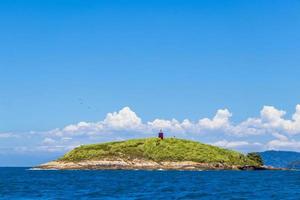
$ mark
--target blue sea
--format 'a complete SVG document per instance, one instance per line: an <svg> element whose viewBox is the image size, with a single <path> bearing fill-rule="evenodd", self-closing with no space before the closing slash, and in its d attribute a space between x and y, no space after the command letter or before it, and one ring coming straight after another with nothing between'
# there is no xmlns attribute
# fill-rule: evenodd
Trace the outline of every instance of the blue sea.
<svg viewBox="0 0 300 200"><path fill-rule="evenodd" d="M0 168L0 199L101 199L150 199L154 200L159 199L242 199L300 199L300 171L132 171L120 170L114 171L110 170L96 171L46 171L28 170L28 168Z"/></svg>

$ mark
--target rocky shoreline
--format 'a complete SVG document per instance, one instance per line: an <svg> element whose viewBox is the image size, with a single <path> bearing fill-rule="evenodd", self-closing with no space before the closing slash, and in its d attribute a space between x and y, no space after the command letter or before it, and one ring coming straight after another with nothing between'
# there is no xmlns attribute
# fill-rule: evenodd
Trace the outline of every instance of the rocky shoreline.
<svg viewBox="0 0 300 200"><path fill-rule="evenodd" d="M116 160L95 160L75 162L59 161L54 161L43 164L34 168L48 170L46 169L69 170L140 170L200 170L284 170L286 169L268 167L266 166L248 166L228 165L220 163L202 163L189 161L167 162L168 161L161 162L157 162L153 161L136 159L134 160L127 160L120 159Z"/></svg>

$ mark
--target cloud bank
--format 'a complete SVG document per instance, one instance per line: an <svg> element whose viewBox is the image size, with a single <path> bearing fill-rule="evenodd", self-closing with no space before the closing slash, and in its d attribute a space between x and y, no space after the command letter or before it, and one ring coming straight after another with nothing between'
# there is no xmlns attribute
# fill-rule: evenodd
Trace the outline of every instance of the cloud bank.
<svg viewBox="0 0 300 200"><path fill-rule="evenodd" d="M35 137L35 147L17 146L13 148L23 151L29 150L34 151L64 152L77 146L82 144L142 137L154 137L159 130L163 129L167 136L191 139L223 147L242 151L246 152L251 151L260 151L269 149L288 150L300 151L300 141L297 140L300 135L300 105L297 105L294 113L289 120L286 116L286 112L271 106L263 106L258 117L251 117L238 123L232 121L232 114L227 108L217 110L215 115L211 118L205 118L194 121L187 119L181 121L174 119L156 119L144 122L131 108L125 107L116 112L108 113L103 120L96 122L87 122L83 121L75 124L71 124L64 127L55 129L41 133L35 132L26 135L25 133L21 136L14 133L0 133L0 138L5 139L24 140L24 134L29 143Z"/></svg>
<svg viewBox="0 0 300 200"><path fill-rule="evenodd" d="M205 134L203 133L218 131L230 135L244 137L242 136L282 133L290 135L295 135L300 134L300 105L296 105L296 110L291 119L285 119L284 117L286 113L285 111L279 110L272 106L264 106L260 113L260 117L254 118L249 118L241 122L236 124L231 121L232 113L227 109L219 109L212 119L206 118L201 119L195 122L186 119L181 122L175 119L168 120L164 119L157 119L147 122L142 122L142 119L133 111L129 107L125 107L119 111L107 114L104 120L97 122L81 122L67 126L62 129L53 130L53 133L60 136L67 135L78 135L85 134L89 135L100 134L104 134L108 132L119 131L131 131L145 133L152 133L161 129L173 133L196 134Z"/></svg>

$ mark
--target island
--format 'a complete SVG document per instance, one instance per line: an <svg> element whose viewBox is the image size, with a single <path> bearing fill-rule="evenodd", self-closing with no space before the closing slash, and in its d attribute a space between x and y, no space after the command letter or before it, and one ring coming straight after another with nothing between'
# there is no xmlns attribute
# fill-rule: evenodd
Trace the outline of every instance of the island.
<svg viewBox="0 0 300 200"><path fill-rule="evenodd" d="M247 155L234 151L194 141L174 138L147 138L145 139L135 139L123 141L110 142L97 144L83 145L72 150L57 160L52 161L36 167L40 169L77 170L91 169L100 170L108 169L147 170L260 170L271 169L268 167L264 167L259 154L251 153Z"/></svg>

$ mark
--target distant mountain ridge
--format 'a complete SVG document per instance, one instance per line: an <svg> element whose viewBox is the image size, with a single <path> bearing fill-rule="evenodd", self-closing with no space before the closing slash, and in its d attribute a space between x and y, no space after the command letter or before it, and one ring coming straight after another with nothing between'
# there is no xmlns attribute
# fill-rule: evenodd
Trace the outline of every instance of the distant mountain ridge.
<svg viewBox="0 0 300 200"><path fill-rule="evenodd" d="M258 153L261 157L263 159L264 165L282 168L289 168L296 169L300 169L300 153L291 151L278 151L270 150L272 151L258 152Z"/></svg>

